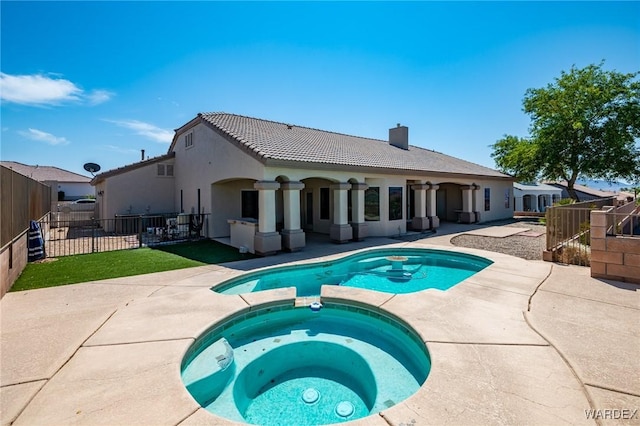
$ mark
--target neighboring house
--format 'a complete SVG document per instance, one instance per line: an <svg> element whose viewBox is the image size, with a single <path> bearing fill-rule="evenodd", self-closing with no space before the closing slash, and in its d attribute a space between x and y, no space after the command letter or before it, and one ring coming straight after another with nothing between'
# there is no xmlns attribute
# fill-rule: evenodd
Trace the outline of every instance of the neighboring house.
<svg viewBox="0 0 640 426"><path fill-rule="evenodd" d="M553 186L540 183L514 183L514 199L515 211L528 212L538 212L542 213L546 211L547 207L551 206L562 198L562 190Z"/></svg>
<svg viewBox="0 0 640 426"><path fill-rule="evenodd" d="M91 183L92 178L51 166L27 165L18 162L10 161L1 161L2 165L20 174L33 179L51 187L52 193L52 204L57 201L72 201L89 196L95 196L95 190ZM64 198L59 200L58 194L64 193Z"/></svg>
<svg viewBox="0 0 640 426"><path fill-rule="evenodd" d="M149 159L99 174L92 180L97 196L97 216L102 219L112 219L118 216L136 214L176 213L175 187L174 176L174 152L165 155ZM106 230L110 231L111 224L107 224Z"/></svg>
<svg viewBox="0 0 640 426"><path fill-rule="evenodd" d="M609 198L613 196L617 198L619 203L623 204L629 201L633 201L633 194L627 193L620 193L609 191L604 191L578 184L574 184L574 188L580 201L587 201L595 199ZM559 182L545 182L549 185L558 188L562 190L562 198L571 198L567 189L567 181L561 181ZM631 196L631 200L627 199Z"/></svg>
<svg viewBox="0 0 640 426"><path fill-rule="evenodd" d="M334 242L359 240L367 236L389 236L437 228L441 220L472 223L513 217L513 178L489 168L409 144L408 128L400 125L389 130L389 141L352 136L289 124L224 113L203 113L177 129L167 155L99 174L94 179L104 219L119 214L169 213L207 213L207 236L214 238L230 237L232 245L262 254L272 253L281 249L296 250L305 246L305 232L328 234Z"/></svg>

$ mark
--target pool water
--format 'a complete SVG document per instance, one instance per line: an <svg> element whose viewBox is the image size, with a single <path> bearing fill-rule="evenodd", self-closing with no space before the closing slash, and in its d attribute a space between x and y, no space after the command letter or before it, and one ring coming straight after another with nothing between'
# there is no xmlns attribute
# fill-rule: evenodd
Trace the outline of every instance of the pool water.
<svg viewBox="0 0 640 426"><path fill-rule="evenodd" d="M182 379L192 396L208 411L231 420L263 425L319 425L345 422L377 413L402 401L417 391L426 379L430 370L430 358L423 341L406 325L383 313L363 307L344 304L331 304L314 313L307 307L284 306L254 311L234 317L204 333L186 353L182 366Z"/></svg>
<svg viewBox="0 0 640 426"><path fill-rule="evenodd" d="M473 275L491 264L490 260L477 256L444 250L426 249L395 248L369 250L345 257L335 261L273 268L248 274L227 281L213 287L214 291L225 294L240 294L286 287L295 287L298 297L320 295L321 285L331 285L361 288L397 294L414 292L429 289L446 290Z"/></svg>

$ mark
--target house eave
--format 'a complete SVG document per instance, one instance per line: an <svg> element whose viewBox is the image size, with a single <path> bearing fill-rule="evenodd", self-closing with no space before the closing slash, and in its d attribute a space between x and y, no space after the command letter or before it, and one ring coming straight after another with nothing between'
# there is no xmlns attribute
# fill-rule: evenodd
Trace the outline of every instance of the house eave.
<svg viewBox="0 0 640 426"><path fill-rule="evenodd" d="M434 171L387 168L356 165L345 165L330 163L308 162L285 160L261 157L264 164L268 167L282 167L286 168L340 171L394 175L411 176L422 175L430 177L434 177L470 179L486 179L515 182L515 178L508 176L493 176L487 175L458 173Z"/></svg>

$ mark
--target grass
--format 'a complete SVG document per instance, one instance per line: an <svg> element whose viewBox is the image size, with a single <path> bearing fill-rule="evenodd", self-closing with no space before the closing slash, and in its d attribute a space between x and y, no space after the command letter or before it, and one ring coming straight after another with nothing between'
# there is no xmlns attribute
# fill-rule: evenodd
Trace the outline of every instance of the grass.
<svg viewBox="0 0 640 426"><path fill-rule="evenodd" d="M159 272L246 259L256 257L250 254L239 254L236 249L210 240L201 241L162 246L157 249L145 248L79 255L60 257L55 260L28 264L12 287L10 291L21 291L55 286Z"/></svg>
<svg viewBox="0 0 640 426"><path fill-rule="evenodd" d="M215 264L248 259L257 257L249 253L244 254L240 254L238 249L210 240L201 240L188 243L167 245L163 246L158 246L157 249L165 252L170 253L186 258L208 264Z"/></svg>

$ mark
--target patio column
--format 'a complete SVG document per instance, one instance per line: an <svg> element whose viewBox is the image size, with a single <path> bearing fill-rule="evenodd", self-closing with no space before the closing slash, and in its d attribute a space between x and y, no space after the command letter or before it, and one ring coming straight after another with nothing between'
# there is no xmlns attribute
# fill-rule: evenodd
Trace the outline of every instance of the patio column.
<svg viewBox="0 0 640 426"><path fill-rule="evenodd" d="M485 199L480 196L480 186L474 183L473 196L473 214L472 218L474 223L480 222L480 212L483 208L483 206L478 204Z"/></svg>
<svg viewBox="0 0 640 426"><path fill-rule="evenodd" d="M430 221L427 215L427 191L431 186L428 184L416 184L411 186L411 188L414 192L414 216L412 220L412 228L418 230L425 230L430 228Z"/></svg>
<svg viewBox="0 0 640 426"><path fill-rule="evenodd" d="M254 188L259 191L258 198L259 213L258 230L254 237L254 249L257 254L264 255L274 254L281 249L281 236L276 230L276 211L275 192L280 186L279 182L271 181L259 181L254 184Z"/></svg>
<svg viewBox="0 0 640 426"><path fill-rule="evenodd" d="M364 215L364 194L366 189L368 189L368 185L363 183L355 183L351 185L352 216L351 226L353 235L353 240L358 241L362 241L368 234L367 226Z"/></svg>
<svg viewBox="0 0 640 426"><path fill-rule="evenodd" d="M300 191L304 188L304 184L300 182L283 182L279 188L283 191L284 217L284 229L281 231L283 248L289 251L296 251L306 246L305 234L300 225Z"/></svg>
<svg viewBox="0 0 640 426"><path fill-rule="evenodd" d="M475 216L473 209L473 190L475 189L475 185L465 185L461 186L462 194L462 210L459 216L459 221L462 223L473 223Z"/></svg>
<svg viewBox="0 0 640 426"><path fill-rule="evenodd" d="M351 184L344 182L344 183L331 184L330 188L333 192L333 223L330 228L330 239L335 242L342 243L349 241L353 238L353 232L351 227L348 223L348 191L351 187Z"/></svg>
<svg viewBox="0 0 640 426"><path fill-rule="evenodd" d="M429 184L426 193L427 198L426 203L426 216L429 220L431 229L435 229L439 227L439 218L437 215L436 195L436 191L439 189L439 185Z"/></svg>

